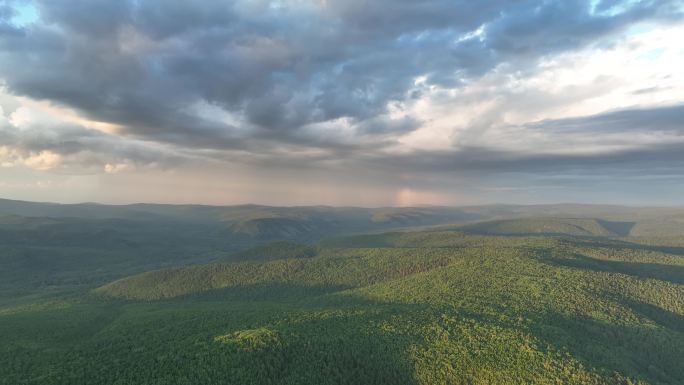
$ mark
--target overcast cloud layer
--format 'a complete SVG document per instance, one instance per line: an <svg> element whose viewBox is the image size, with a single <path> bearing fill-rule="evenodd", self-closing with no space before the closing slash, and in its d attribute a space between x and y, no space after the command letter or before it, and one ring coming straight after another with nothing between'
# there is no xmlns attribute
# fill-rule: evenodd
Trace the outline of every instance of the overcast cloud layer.
<svg viewBox="0 0 684 385"><path fill-rule="evenodd" d="M240 203L380 205L575 202L658 204L684 204L684 7L681 1L559 0L555 1L489 0L477 1L357 0L285 1L92 0L0 0L0 197L64 201Z"/></svg>

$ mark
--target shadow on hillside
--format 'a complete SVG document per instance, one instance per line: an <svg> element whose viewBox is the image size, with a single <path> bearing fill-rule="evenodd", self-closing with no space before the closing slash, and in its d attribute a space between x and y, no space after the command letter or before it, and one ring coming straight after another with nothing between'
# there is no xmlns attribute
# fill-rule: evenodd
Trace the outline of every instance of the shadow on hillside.
<svg viewBox="0 0 684 385"><path fill-rule="evenodd" d="M601 219L596 219L597 223L609 231L619 236L629 236L632 230L636 224L636 222L629 222L609 221Z"/></svg>
<svg viewBox="0 0 684 385"><path fill-rule="evenodd" d="M644 326L610 324L592 318L555 313L537 320L532 329L533 334L558 350L567 352L584 363L588 367L592 367L608 374L617 372L630 377L639 378L666 384L681 384L684 379L684 368L681 364L684 354L684 336L674 323L684 321L683 317L666 311L651 305L631 302L632 308L647 312L650 319L660 319L662 328L656 328ZM616 383L625 383L623 379L618 379Z"/></svg>
<svg viewBox="0 0 684 385"><path fill-rule="evenodd" d="M638 314L655 322L659 327L635 324L631 325L609 323L589 317L557 313L544 314L536 313L527 316L535 321L528 331L550 348L559 352L567 352L571 357L580 361L588 370L596 370L607 383L626 384L627 377L644 379L650 383L681 384L684 380L684 367L680 364L684 356L684 316L665 310L653 305L625 299L622 303ZM504 328L519 328L514 324L507 324L499 318L484 314L460 310L454 313L449 307L439 308L419 304L405 305L375 304L387 310L377 314L378 319L391 319L397 315L406 316L417 324L427 325L436 321L441 324L444 315L449 314L460 321L454 325L467 325L472 321L491 325L493 329ZM372 343L389 344L396 353L392 357L401 360L401 366L406 363L405 348L409 345L426 343L424 331L411 330L412 336L383 336ZM482 343L495 345L502 343L498 336L492 335L490 340ZM359 322L368 323L368 318L360 317ZM464 356L455 356L451 359L470 359ZM488 370L484 360L481 369ZM311 324L302 324L305 329ZM458 326L452 332L458 333ZM367 327L358 326L367 331ZM374 334L371 338L379 338Z"/></svg>
<svg viewBox="0 0 684 385"><path fill-rule="evenodd" d="M675 332L684 334L684 316L678 314L661 308L657 306L650 304L627 299L622 301L622 304L628 307L638 314L653 321L660 326Z"/></svg>
<svg viewBox="0 0 684 385"><path fill-rule="evenodd" d="M101 305L67 305L63 308L57 307L53 308L47 307L41 309L38 303L36 308L28 307L24 310L0 316L0 335L4 335L4 342L10 346L14 343L23 346L46 348L76 344L90 339L115 321L122 313L121 308L117 306Z"/></svg>
<svg viewBox="0 0 684 385"><path fill-rule="evenodd" d="M241 362L278 362L269 374L285 382L306 383L324 378L334 379L334 383L379 383L416 384L414 364L407 352L409 348L428 343L421 328L402 328L405 322L411 325L426 325L441 320L444 315L461 320L471 320L481 324L489 324L494 328L518 328L515 324L506 325L500 318L489 315L421 304L398 304L372 300L349 293L315 296L310 301L298 304L295 311L286 315L278 321L259 325L277 331L284 341L272 350L251 352L235 358ZM625 384L627 377L665 384L679 384L684 378L684 366L680 365L684 352L684 317L653 305L625 299L622 303L636 313L655 322L660 327L609 323L588 317L557 313L534 313L526 315L533 321L526 331L542 342L541 349L549 348L577 359L588 369L597 371L607 383ZM491 340L481 341L486 344L500 344L500 340L494 335ZM455 355L453 360L467 360L473 357ZM483 360L481 369L488 370ZM259 307L258 302L249 306Z"/></svg>
<svg viewBox="0 0 684 385"><path fill-rule="evenodd" d="M579 254L574 254L573 258L560 258L546 259L545 261L554 265L559 266L587 269L599 272L608 272L625 274L644 279L654 279L671 282L677 284L684 284L684 266L660 264L654 263L629 262L598 259Z"/></svg>
<svg viewBox="0 0 684 385"><path fill-rule="evenodd" d="M674 246L650 245L612 239L600 240L593 238L584 240L580 239L573 239L573 243L578 246L597 248L596 247L602 248L625 249L639 251L650 251L682 256L684 256L684 247Z"/></svg>
<svg viewBox="0 0 684 385"><path fill-rule="evenodd" d="M478 223L462 227L459 229L465 233L474 235L507 236L559 236L597 238L604 238L610 236L617 236L624 237L629 236L637 222L626 222L610 221L599 219L595 219L596 224L600 226L597 228L565 221L573 218L565 218L558 220L554 218L533 218L533 221L542 220L542 223L531 223L526 219L515 219ZM497 228L501 224L507 224L511 226L507 228ZM554 224L561 227L553 227Z"/></svg>
<svg viewBox="0 0 684 385"><path fill-rule="evenodd" d="M464 324L467 330L487 322L496 330L520 327L515 324L507 324L497 315L467 312L448 306L441 307L424 304L401 304L378 301L348 292L329 295L331 288L305 286L294 284L252 285L223 291L216 301L195 301L192 297L165 302L135 304L130 314L93 341L99 347L94 351L77 352L50 368L57 374L70 371L108 382L150 383L164 379L194 378L197 383L256 384L398 384L417 385L415 364L408 352L416 346L430 348L426 339L426 327L446 317L456 320L449 332L460 333ZM684 323L681 316L648 304L625 301L626 306L659 324L660 328L609 324L594 319L557 313L548 314L534 313L526 315L535 321L524 330L542 341L541 350L546 346L556 351L565 352L606 376L618 372L631 377L639 377L654 382L675 384L684 379L684 367L680 365L684 352L684 336L678 327ZM454 383L478 383L477 373L459 373L462 378L454 378ZM470 362L475 353L456 352L444 359ZM497 334L492 334L477 343L499 346L502 342ZM308 294L307 301L291 304L273 298L295 298ZM487 371L492 362L472 361L475 368ZM248 336L245 343L230 341L235 334ZM228 343L215 337L229 336ZM252 301L248 294L264 300ZM235 303L225 300L239 298Z"/></svg>

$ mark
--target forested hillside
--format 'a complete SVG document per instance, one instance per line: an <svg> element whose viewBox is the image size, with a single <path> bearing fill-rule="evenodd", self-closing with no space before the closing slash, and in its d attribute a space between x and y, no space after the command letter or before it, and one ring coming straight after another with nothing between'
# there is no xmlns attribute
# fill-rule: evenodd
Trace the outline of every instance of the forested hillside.
<svg viewBox="0 0 684 385"><path fill-rule="evenodd" d="M681 384L684 380L684 240L672 239L553 235L513 236L477 234L458 228L376 234L336 238L313 245L278 242L224 255L213 263L148 271L68 295L41 295L0 307L0 332L5 340L0 348L0 384L334 384ZM562 219L556 223L596 227L596 222L572 222ZM527 229L539 219L520 222Z"/></svg>
<svg viewBox="0 0 684 385"><path fill-rule="evenodd" d="M392 208L368 208L311 206L307 207L276 207L252 205L224 206L142 204L124 205L35 203L0 199L0 259L4 268L0 270L0 304L48 292L55 294L77 293L128 275L160 268L229 260L246 260L243 251L255 246L280 241L292 241L301 243L334 242L331 238L349 234L426 228L455 230L464 234L501 235L557 234L599 236L644 236L665 238L658 242L684 235L684 213L681 209L635 208L611 206L572 205L445 207ZM257 252L262 259L274 259L269 252ZM370 247L383 246L376 241L393 235L385 235L370 243ZM353 240L354 247L363 244L363 235ZM418 232L414 235L400 235L405 239L424 236Z"/></svg>
<svg viewBox="0 0 684 385"><path fill-rule="evenodd" d="M628 236L635 223L633 222L619 222L590 218L545 218L531 218L513 219L483 222L460 227L464 232L476 234L503 235L563 235L586 236Z"/></svg>

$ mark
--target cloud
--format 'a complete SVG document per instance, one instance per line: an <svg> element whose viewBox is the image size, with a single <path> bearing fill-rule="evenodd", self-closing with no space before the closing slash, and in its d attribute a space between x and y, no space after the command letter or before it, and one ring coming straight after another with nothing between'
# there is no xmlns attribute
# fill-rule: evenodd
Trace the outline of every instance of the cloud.
<svg viewBox="0 0 684 385"><path fill-rule="evenodd" d="M500 64L513 62L532 63L542 56L582 46L643 20L670 20L681 14L670 1L642 2L623 6L622 11L610 16L592 13L588 3L582 1L544 2L503 1L469 2L436 1L364 2L351 1L303 2L239 2L135 1L72 0L60 2L35 1L42 22L24 28L25 35L2 38L2 68L7 86L14 93L37 99L45 99L77 109L91 119L121 125L130 136L200 147L234 147L241 144L235 127L188 114L184 107L202 100L241 117L241 124L251 127L250 136L280 141L305 125L346 118L362 121L384 114L392 101L405 102L414 88L414 78L425 75L427 83L442 86L455 86L465 79L484 74ZM269 134L262 129L282 131Z"/></svg>
<svg viewBox="0 0 684 385"><path fill-rule="evenodd" d="M681 123L684 119L684 104L654 108L622 110L579 118L570 118L540 121L518 126L508 127L511 133L509 140L496 140L497 147L463 146L456 150L419 150L408 153L378 157L373 160L391 169L419 175L428 172L434 173L475 175L480 174L524 173L533 174L571 173L579 176L604 175L609 178L617 174L640 175L644 173L655 174L679 174L684 164L684 128ZM523 138L522 142L515 140L515 136Z"/></svg>
<svg viewBox="0 0 684 385"><path fill-rule="evenodd" d="M451 182L437 182L443 176L524 174L641 172L645 166L663 171L682 161L675 153L682 145L681 122L684 93L681 71L684 10L679 1L487 0L483 1L399 0L266 1L32 0L37 20L18 24L15 17L26 3L12 0L0 7L0 146L5 146L5 164L73 174L132 174L146 168L209 167L234 170L235 166L266 175L266 170L295 171L318 169L355 176L390 171L397 177L377 182L414 192L424 189L402 185L408 180L444 189L453 187Z"/></svg>
<svg viewBox="0 0 684 385"><path fill-rule="evenodd" d="M63 158L60 154L50 151L22 151L6 146L0 146L0 166L6 168L17 167L22 165L35 170L50 170L59 166L63 160Z"/></svg>
<svg viewBox="0 0 684 385"><path fill-rule="evenodd" d="M127 170L131 168L130 164L124 163L120 163L114 164L106 163L104 167L104 171L107 173L112 174L119 173Z"/></svg>
<svg viewBox="0 0 684 385"><path fill-rule="evenodd" d="M23 159L23 163L28 167L38 170L49 170L54 168L58 166L62 161L62 157L61 155L51 151L41 151L35 154L31 154L27 157Z"/></svg>
<svg viewBox="0 0 684 385"><path fill-rule="evenodd" d="M147 167L170 167L181 162L184 157L169 147L161 144L128 139L102 130L111 126L95 124L94 128L86 128L80 123L92 123L86 120L70 115L69 111L41 103L22 104L17 98L0 91L0 121L0 162L3 167L25 167L37 170L53 170L65 173L91 173L105 169L108 163L116 171L123 171L123 165ZM5 108L8 104L12 108Z"/></svg>
<svg viewBox="0 0 684 385"><path fill-rule="evenodd" d="M530 125L533 129L546 131L551 130L564 133L602 133L611 132L627 134L636 131L655 133L662 132L670 132L677 136L684 136L684 105L675 105L662 107L629 109L589 116L540 122Z"/></svg>

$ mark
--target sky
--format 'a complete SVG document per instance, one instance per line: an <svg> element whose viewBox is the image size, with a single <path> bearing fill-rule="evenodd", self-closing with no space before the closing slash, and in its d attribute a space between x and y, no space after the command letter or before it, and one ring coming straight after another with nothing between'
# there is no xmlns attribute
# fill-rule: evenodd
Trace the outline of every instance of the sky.
<svg viewBox="0 0 684 385"><path fill-rule="evenodd" d="M171 203L376 206L524 204L565 202L640 205L684 205L684 1L580 0L317 0L267 1L255 0L0 0L0 198L62 202L156 202Z"/></svg>

